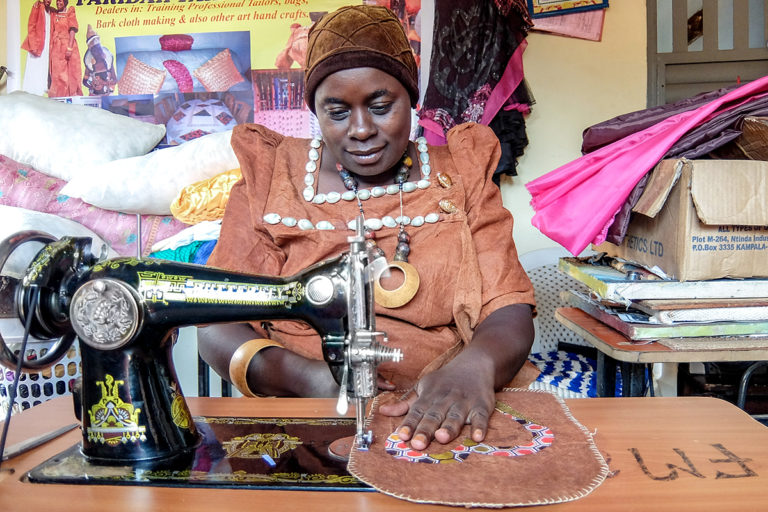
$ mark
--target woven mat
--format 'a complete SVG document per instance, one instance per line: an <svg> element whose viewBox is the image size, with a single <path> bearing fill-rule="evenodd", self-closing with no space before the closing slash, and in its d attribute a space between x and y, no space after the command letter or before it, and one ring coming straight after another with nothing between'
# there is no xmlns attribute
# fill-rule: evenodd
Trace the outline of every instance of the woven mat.
<svg viewBox="0 0 768 512"><path fill-rule="evenodd" d="M607 476L608 467L593 441L591 434L573 418L563 402L551 393L515 389L497 393L497 408L490 420L489 432L483 443L473 443L469 437L469 426L465 426L457 441L449 445L431 444L425 452L417 452L398 440L393 433L403 419L382 416L377 410L381 404L395 399L394 395L387 393L376 398L373 405L374 414L369 424L375 440L369 451L352 450L348 469L353 476L384 493L413 502L494 508L556 503L571 501L587 495L601 484Z"/></svg>
<svg viewBox="0 0 768 512"><path fill-rule="evenodd" d="M722 337L714 338L710 337L700 338L667 338L659 339L658 343L676 350L719 350L730 349L735 350L758 349L768 349L768 336L744 336L742 337Z"/></svg>

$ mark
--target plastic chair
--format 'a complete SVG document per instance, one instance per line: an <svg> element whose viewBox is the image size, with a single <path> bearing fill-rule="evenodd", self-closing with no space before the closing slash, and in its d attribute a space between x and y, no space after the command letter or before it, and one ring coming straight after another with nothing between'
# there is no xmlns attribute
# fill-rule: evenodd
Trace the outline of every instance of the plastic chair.
<svg viewBox="0 0 768 512"><path fill-rule="evenodd" d="M555 319L555 309L568 306L560 297L560 292L566 290L577 290L588 294L588 289L583 284L558 270L558 262L561 257L571 256L563 247L536 250L520 255L519 260L532 282L537 306L537 315L534 321L536 329L536 336L531 353L545 353L558 350L560 343L565 343L590 347L589 343L580 336L565 327Z"/></svg>
<svg viewBox="0 0 768 512"><path fill-rule="evenodd" d="M571 255L564 248L557 247L531 251L519 256L519 260L532 282L537 306L537 315L534 319L535 337L529 358L543 373L528 388L549 391L563 398L586 398L594 394L594 366L591 358L567 350L567 345L592 347L587 341L558 322L555 317L555 309L568 305L560 298L560 292L566 290L588 291L584 285L558 270L558 259Z"/></svg>

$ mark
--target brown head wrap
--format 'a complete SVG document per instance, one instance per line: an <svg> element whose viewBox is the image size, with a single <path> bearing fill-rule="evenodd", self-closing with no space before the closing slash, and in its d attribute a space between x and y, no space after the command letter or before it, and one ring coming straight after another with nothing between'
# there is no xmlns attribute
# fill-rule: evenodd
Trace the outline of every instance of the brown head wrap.
<svg viewBox="0 0 768 512"><path fill-rule="evenodd" d="M359 67L373 67L392 75L400 81L409 93L411 105L415 106L418 99L418 72L411 48L399 19L387 8L369 5L355 5L341 8L325 15L313 25L309 33L305 77L305 99L311 111L315 112L314 96L316 88L328 75L341 70Z"/></svg>

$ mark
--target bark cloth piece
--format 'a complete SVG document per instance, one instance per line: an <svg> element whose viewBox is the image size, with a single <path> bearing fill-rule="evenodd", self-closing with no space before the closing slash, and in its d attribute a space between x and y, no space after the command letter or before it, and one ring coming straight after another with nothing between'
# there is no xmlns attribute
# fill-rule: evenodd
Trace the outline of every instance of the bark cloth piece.
<svg viewBox="0 0 768 512"><path fill-rule="evenodd" d="M434 442L425 451L427 457L390 437L403 418L383 416L377 412L380 405L399 398L389 392L378 396L372 405L373 415L368 421L375 440L368 451L352 449L348 469L353 476L384 493L413 502L491 508L548 504L572 501L587 495L600 485L608 475L608 466L594 443L592 434L571 415L564 402L553 394L530 390L507 389L496 394L497 408L492 415L486 440L479 444L470 442L470 426L465 426L457 440L447 445Z"/></svg>

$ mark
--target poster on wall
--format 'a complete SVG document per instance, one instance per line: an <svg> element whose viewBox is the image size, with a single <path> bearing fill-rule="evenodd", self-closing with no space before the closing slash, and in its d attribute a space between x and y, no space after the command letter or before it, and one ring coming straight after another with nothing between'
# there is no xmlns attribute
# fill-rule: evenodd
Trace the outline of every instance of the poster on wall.
<svg viewBox="0 0 768 512"><path fill-rule="evenodd" d="M609 0L527 0L529 13L533 19L538 18L568 14L585 11L600 9L604 9L609 7Z"/></svg>
<svg viewBox="0 0 768 512"><path fill-rule="evenodd" d="M311 136L311 116L303 100L303 72L308 30L323 14L349 4L349 0L19 0L21 28L20 46L22 72L20 90L69 102L103 108L148 122L163 124L168 128L165 144L178 144L246 122L258 122L287 135ZM405 10L405 0L371 0L364 2L384 5L399 13L406 27L414 21L413 10Z"/></svg>

